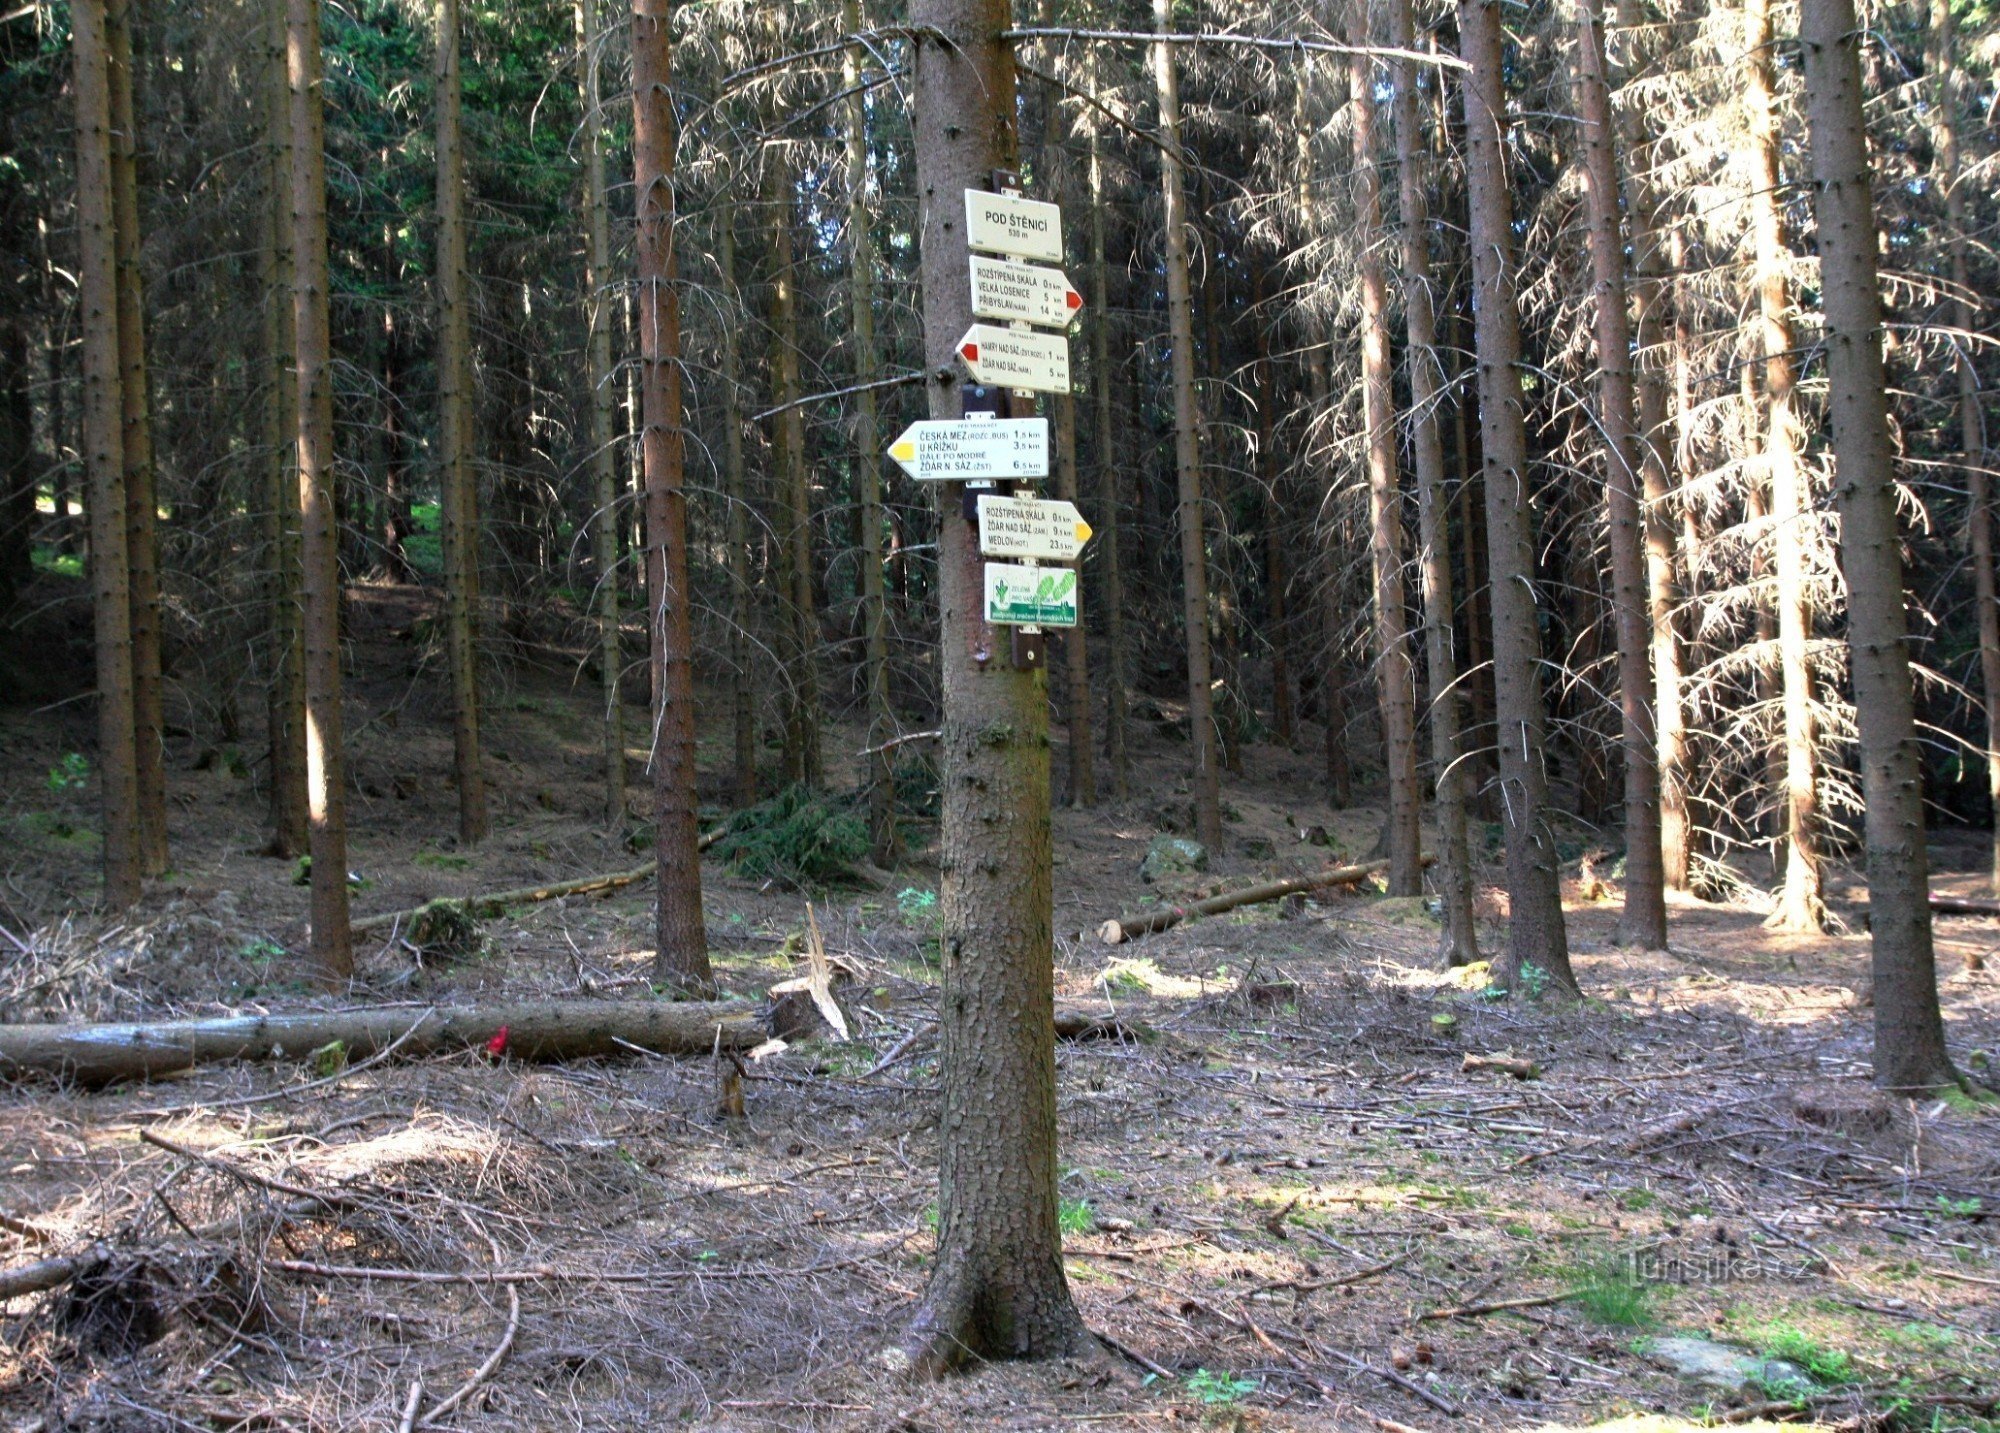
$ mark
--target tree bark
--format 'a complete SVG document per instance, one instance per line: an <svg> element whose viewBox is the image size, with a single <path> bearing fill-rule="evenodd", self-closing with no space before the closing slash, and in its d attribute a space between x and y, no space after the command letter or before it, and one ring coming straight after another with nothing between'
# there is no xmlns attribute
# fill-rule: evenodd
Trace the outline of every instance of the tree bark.
<svg viewBox="0 0 2000 1433"><path fill-rule="evenodd" d="M1390 895L1419 895L1422 889L1413 664L1411 660L1403 573L1403 532L1395 423L1393 367L1387 316L1388 292L1382 245L1386 241L1374 139L1376 113L1373 67L1367 55L1353 54L1348 63L1355 207L1358 228L1363 410L1368 478L1376 691L1388 788L1387 844ZM1349 42L1364 47L1368 39L1366 27L1357 17Z"/></svg>
<svg viewBox="0 0 2000 1433"><path fill-rule="evenodd" d="M1623 803L1626 853L1623 912L1618 934L1623 943L1655 951L1667 946L1649 605L1647 589L1624 243L1620 230L1619 164L1612 121L1602 0L1581 0L1578 46L1588 244L1592 266L1595 330L1599 376L1599 416L1607 479L1607 522L1624 759Z"/></svg>
<svg viewBox="0 0 2000 1433"><path fill-rule="evenodd" d="M1944 1044L1929 910L1921 760L1916 736L1892 444L1888 424L1875 221L1859 59L1862 38L1851 0L1802 0L1800 27L1812 162L1842 566L1849 594L1849 654L1861 749L1874 999L1875 1079L1883 1087L1915 1093L1930 1091L1958 1080Z"/></svg>
<svg viewBox="0 0 2000 1433"><path fill-rule="evenodd" d="M706 946L699 858L694 693L680 354L680 316L674 244L676 123L671 94L671 0L633 0L634 147L645 495L645 545L651 664L654 672L652 737L657 861L655 981L683 995L708 996L716 989Z"/></svg>
<svg viewBox="0 0 2000 1433"><path fill-rule="evenodd" d="M110 0L106 13L107 66L111 106L113 208L116 255L122 444L131 620L133 711L141 868L146 877L161 875L168 867L163 729L163 686L155 481L145 329L136 161L137 139L131 36L131 0Z"/></svg>
<svg viewBox="0 0 2000 1433"><path fill-rule="evenodd" d="M1088 181L1090 201L1091 292L1090 323L1098 510L1097 541L1094 548L1096 574L1102 586L1101 600L1107 653L1100 665L1105 689L1105 747L1113 795L1122 800L1129 792L1126 701L1128 687L1123 582L1120 548L1120 499L1114 423L1110 342L1111 324L1105 225L1107 194L1102 147L1102 120L1092 115L1088 135ZM1094 87L1098 67L1093 52L1091 72Z"/></svg>
<svg viewBox="0 0 2000 1433"><path fill-rule="evenodd" d="M1993 836L1989 883L2000 894L2000 594L1996 590L1991 489L1976 353L1978 337L1971 300L1975 292L1969 270L1970 229L1961 172L1958 107L1961 103L1955 22L1950 0L1931 0L1928 69L1934 80L1935 190L1943 195L1952 297L1949 306L1954 334L1960 448L1966 473L1969 547L1973 565L1982 692L1986 716L1985 753Z"/></svg>
<svg viewBox="0 0 2000 1433"><path fill-rule="evenodd" d="M340 580L334 486L335 469L324 126L321 89L320 0L289 0L287 45L292 145L291 181L295 251L294 316L297 350L297 459L301 541L309 844L311 860L311 974L323 986L337 987L351 977L353 968L349 923L344 747L340 653Z"/></svg>
<svg viewBox="0 0 2000 1433"><path fill-rule="evenodd" d="M864 674L869 719L864 747L874 750L869 773L869 819L872 861L892 870L900 858L891 749L883 745L896 733L889 688L886 598L883 573L882 447L879 441L875 392L869 387L881 374L874 324L876 254L868 196L867 98L860 88L864 50L858 42L843 51L843 84L849 90L846 142L851 306L855 357L854 382L862 388L857 396L854 464L862 569L859 583L864 633ZM843 0L843 22L849 35L862 32L861 0Z"/></svg>
<svg viewBox="0 0 2000 1433"><path fill-rule="evenodd" d="M757 660L753 635L757 607L750 569L750 498L745 459L741 402L741 359L738 317L744 315L736 274L735 199L726 179L713 207L719 276L731 320L721 324L721 386L724 433L723 463L727 510L725 520L726 562L730 586L730 698L734 800L740 810L758 801L757 754L758 683L752 673Z"/></svg>
<svg viewBox="0 0 2000 1433"><path fill-rule="evenodd" d="M268 54L265 89L269 187L265 220L267 388L263 408L268 468L265 482L268 646L267 739L270 767L269 816L272 832L267 854L289 860L307 850L306 729L297 469L297 333L294 307L295 247L291 191L293 149L286 49L288 0L268 0Z"/></svg>
<svg viewBox="0 0 2000 1433"><path fill-rule="evenodd" d="M1009 663L1007 633L982 622L982 560L956 484L939 495L938 569L943 722L942 878L944 910L939 1225L934 1269L918 1310L891 1354L892 1363L929 1375L973 1358L1048 1358L1075 1350L1084 1332L1061 1263L1054 1056L1052 860L1045 677ZM1013 52L999 34L1009 23L1008 0L912 0L914 118L925 345L933 419L957 418L961 409L953 349L971 318L961 191L986 188L995 168L1013 168L1018 157Z"/></svg>
<svg viewBox="0 0 2000 1433"><path fill-rule="evenodd" d="M606 824L615 828L626 820L626 761L621 679L623 667L619 589L619 527L621 507L614 427L614 380L611 335L613 292L603 136L605 126L601 90L602 30L597 0L576 0L577 27L582 48L584 114L581 133L584 183L587 371L591 394L588 412L593 515L591 519L603 719L602 740L605 769L604 814Z"/></svg>
<svg viewBox="0 0 2000 1433"><path fill-rule="evenodd" d="M82 446L87 479L98 713L98 763L102 794L105 899L114 909L129 906L140 896L144 857L140 838L122 420L112 116L104 0L79 0L72 10L77 159L77 217L83 377Z"/></svg>
<svg viewBox="0 0 2000 1433"><path fill-rule="evenodd" d="M823 776L816 666L819 637L813 579L811 490L804 449L803 409L797 403L800 395L794 177L787 140L778 139L766 147L766 196L772 228L771 353L772 389L772 467L778 496L778 564L786 646L783 659L785 702L784 750L788 781L817 787Z"/></svg>
<svg viewBox="0 0 2000 1433"><path fill-rule="evenodd" d="M1081 617L1077 625L1064 633L1064 671L1067 690L1067 715L1069 801L1074 808L1094 807L1098 800L1093 748L1090 680L1086 629ZM1055 396L1055 496L1073 502L1079 497L1075 395L1066 393ZM1080 558L1070 565L1082 580L1083 564Z"/></svg>
<svg viewBox="0 0 2000 1433"><path fill-rule="evenodd" d="M1474 909L1474 881L1466 827L1465 768L1461 758L1461 705L1453 640L1455 624L1442 439L1438 409L1440 374L1429 247L1428 156L1420 117L1415 61L1405 58L1395 60L1393 114L1399 175L1401 263L1408 342L1409 430L1418 493L1422 573L1438 857L1436 877L1443 917L1443 950L1448 965L1467 965L1479 959ZM1391 0L1391 46L1406 52L1416 48L1411 0Z"/></svg>
<svg viewBox="0 0 2000 1433"><path fill-rule="evenodd" d="M1160 111L1159 125L1165 149L1161 161L1171 377L1174 408L1178 514L1188 676L1191 764L1190 783L1197 839L1214 850L1222 841L1218 755L1219 737L1213 715L1210 616L1204 525L1203 477L1195 383L1193 322L1187 238L1188 222L1180 160L1180 106L1173 44L1155 43L1152 57ZM1172 0L1153 0L1154 30L1164 33L1172 28Z"/></svg>
<svg viewBox="0 0 2000 1433"><path fill-rule="evenodd" d="M1519 362L1520 339L1511 203L1505 166L1506 127L1501 23L1498 0L1458 0L1462 56L1471 69L1462 77L1470 242L1475 290L1475 341L1490 582L1496 733L1510 908L1508 949L1495 965L1496 985L1532 993L1544 981L1566 994L1578 989L1569 963L1556 849L1548 821L1545 706L1540 676L1539 611Z"/></svg>
<svg viewBox="0 0 2000 1433"><path fill-rule="evenodd" d="M472 464L476 404L472 372L463 143L459 0L439 0L436 75L438 368L441 522L441 550L444 568L447 663L452 691L454 768L459 804L460 841L470 845L486 838L488 818L481 761L477 656L480 537L476 477Z"/></svg>

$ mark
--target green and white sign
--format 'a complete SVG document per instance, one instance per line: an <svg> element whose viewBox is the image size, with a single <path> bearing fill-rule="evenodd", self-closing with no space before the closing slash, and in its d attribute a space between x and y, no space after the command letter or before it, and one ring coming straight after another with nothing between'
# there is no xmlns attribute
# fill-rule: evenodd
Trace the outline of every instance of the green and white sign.
<svg viewBox="0 0 2000 1433"><path fill-rule="evenodd" d="M1078 625L1079 597L1076 572L1072 569L1033 567L989 562L984 566L985 618L989 624L1072 628Z"/></svg>

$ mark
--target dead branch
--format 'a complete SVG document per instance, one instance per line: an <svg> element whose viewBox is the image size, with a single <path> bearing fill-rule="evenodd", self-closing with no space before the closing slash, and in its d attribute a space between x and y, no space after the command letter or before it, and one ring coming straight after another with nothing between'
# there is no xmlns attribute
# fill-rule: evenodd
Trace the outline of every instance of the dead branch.
<svg viewBox="0 0 2000 1433"><path fill-rule="evenodd" d="M0 1271L0 1303L29 1294L59 1288L91 1269L103 1263L107 1256L105 1249L94 1247L81 1253L50 1258Z"/></svg>
<svg viewBox="0 0 2000 1433"><path fill-rule="evenodd" d="M1427 1311L1418 1316L1418 1322L1456 1318L1481 1316L1492 1313L1555 1305L1574 1297L1570 1291L1557 1294L1487 1302Z"/></svg>
<svg viewBox="0 0 2000 1433"><path fill-rule="evenodd" d="M1490 1070L1508 1074L1519 1080L1536 1079L1540 1072L1537 1063L1531 1059L1499 1055L1491 1056L1466 1053L1463 1057L1460 1068L1460 1073L1470 1073Z"/></svg>
<svg viewBox="0 0 2000 1433"><path fill-rule="evenodd" d="M1103 921L1097 933L1102 943L1114 945L1143 935L1167 930L1187 919L1223 913L1247 905L1266 903L1290 895L1331 887L1356 884L1389 868L1387 859L1329 868L1314 874L1268 882L1201 900L1185 907L1170 907L1156 911L1132 913ZM1435 857L1425 857L1424 864L1429 865Z"/></svg>
<svg viewBox="0 0 2000 1433"><path fill-rule="evenodd" d="M155 1077L218 1061L300 1058L337 1042L351 1058L386 1050L401 1038L403 1052L412 1057L499 1043L495 1052L534 1061L563 1061L615 1054L623 1040L663 1054L708 1054L720 1027L724 1044L745 1049L761 1042L768 1033L741 1002L585 1001L540 1000L435 1008L410 1029L408 1007L147 1023L0 1026L0 1075L54 1075L88 1086Z"/></svg>
<svg viewBox="0 0 2000 1433"><path fill-rule="evenodd" d="M1112 1015L1097 1013L1083 1008L1058 1006L1055 1011L1055 1028L1058 1039L1074 1041L1101 1039L1124 1041L1149 1042L1156 1037L1153 1029L1141 1022L1120 1019Z"/></svg>
<svg viewBox="0 0 2000 1433"><path fill-rule="evenodd" d="M636 884L653 875L657 867L655 862L650 861L629 870L582 877L567 881L464 897L462 903L475 918L495 918L511 906L537 903L568 896L605 892ZM407 924L435 902L428 902L422 906L357 918L350 928L357 933ZM697 850L705 851L720 839L726 827L701 835L697 843Z"/></svg>
<svg viewBox="0 0 2000 1433"><path fill-rule="evenodd" d="M1060 27L1016 27L1001 31L1000 39L1054 39L1155 44L1240 46L1280 52L1326 54L1402 60L1454 69L1468 69L1464 61L1453 55L1392 47L1354 46L1327 41L1214 32L1169 32L1106 30Z"/></svg>
<svg viewBox="0 0 2000 1433"><path fill-rule="evenodd" d="M1955 896L1931 893L1928 902L1930 910L1935 913L1961 915L2000 917L2000 900Z"/></svg>

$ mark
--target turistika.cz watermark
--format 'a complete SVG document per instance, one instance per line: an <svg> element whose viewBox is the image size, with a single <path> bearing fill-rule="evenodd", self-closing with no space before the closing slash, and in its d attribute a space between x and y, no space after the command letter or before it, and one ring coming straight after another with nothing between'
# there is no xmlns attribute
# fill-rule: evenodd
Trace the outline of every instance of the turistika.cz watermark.
<svg viewBox="0 0 2000 1433"><path fill-rule="evenodd" d="M1633 1283L1704 1284L1805 1281L1812 1276L1814 1265L1803 1259L1788 1260L1765 1253L1723 1248L1712 1251L1673 1252L1660 1250L1637 1251L1621 1256L1621 1264Z"/></svg>

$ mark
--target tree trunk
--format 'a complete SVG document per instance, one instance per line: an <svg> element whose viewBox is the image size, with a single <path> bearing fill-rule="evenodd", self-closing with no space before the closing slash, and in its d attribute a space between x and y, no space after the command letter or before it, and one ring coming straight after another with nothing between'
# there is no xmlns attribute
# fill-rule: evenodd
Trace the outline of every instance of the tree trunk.
<svg viewBox="0 0 2000 1433"><path fill-rule="evenodd" d="M1077 625L1064 633L1064 662L1067 697L1068 773L1070 805L1080 808L1096 806L1098 798L1093 753L1090 681L1086 629L1081 617ZM1073 502L1079 497L1076 448L1076 408L1074 394L1066 393L1055 396L1055 497ZM1070 565L1077 573L1080 587L1084 567L1080 558Z"/></svg>
<svg viewBox="0 0 2000 1433"><path fill-rule="evenodd" d="M272 830L268 854L290 860L307 850L306 732L297 469L297 405L294 232L291 183L293 151L286 49L287 25L286 0L270 0L267 13L269 52L265 86L269 190L265 216L267 388L264 404L267 474L265 483L268 649L267 738L270 766L269 818Z"/></svg>
<svg viewBox="0 0 2000 1433"><path fill-rule="evenodd" d="M132 658L133 711L141 868L145 876L158 876L168 869L163 732L163 687L155 482L145 330L136 163L137 137L131 39L131 0L110 0L106 13L107 68L111 107L113 207L117 273L117 321L120 357L120 392Z"/></svg>
<svg viewBox="0 0 2000 1433"><path fill-rule="evenodd" d="M1190 287L1186 208L1180 160L1180 112L1173 44L1154 44L1153 60L1160 112L1159 126L1165 149L1161 159L1171 375L1175 421L1175 446L1192 764L1190 779L1197 839L1218 851L1222 840L1217 731L1213 715L1209 625L1210 615L1204 534L1203 480L1194 364L1192 298ZM1153 0L1154 29L1164 33L1172 27L1171 0Z"/></svg>
<svg viewBox="0 0 2000 1433"><path fill-rule="evenodd" d="M788 781L816 787L823 778L816 669L818 629L811 556L812 519L810 477L806 469L799 369L794 179L787 141L778 139L766 149L767 201L771 214L773 265L771 304L773 406L780 410L772 417L772 467L778 495L778 564L786 641L782 679L785 685L785 757Z"/></svg>
<svg viewBox="0 0 2000 1433"><path fill-rule="evenodd" d="M1770 0L1746 0L1746 96L1756 162L1751 201L1761 353L1762 400L1767 434L1765 462L1770 488L1772 542L1784 726L1783 769L1785 843L1783 882L1770 923L1781 930L1823 930L1818 853L1815 732L1811 675L1808 660L1809 619L1806 607L1803 524L1809 521L1793 406L1795 374L1787 265L1790 259L1782 236L1778 192L1782 180Z"/></svg>
<svg viewBox="0 0 2000 1433"><path fill-rule="evenodd" d="M602 740L605 769L604 812L606 824L617 828L626 820L625 737L620 682L623 667L618 586L620 499L614 423L614 381L611 335L612 316L611 253L603 142L605 119L602 108L600 0L576 0L577 27L582 48L584 114L581 133L584 183L587 373L590 386L589 425L593 550L603 721Z"/></svg>
<svg viewBox="0 0 2000 1433"><path fill-rule="evenodd" d="M1105 226L1106 187L1100 118L1092 116L1089 129L1088 170L1092 288L1090 310L1091 354L1097 474L1097 541L1094 548L1096 574L1102 586L1101 603L1107 654L1100 666L1105 689L1105 742L1113 795L1122 800L1129 791L1126 702L1128 688L1120 536L1119 468L1114 429L1110 340L1111 324ZM1095 82L1096 61L1093 55L1090 71Z"/></svg>
<svg viewBox="0 0 2000 1433"><path fill-rule="evenodd" d="M1859 59L1862 37L1851 0L1802 0L1800 28L1811 149L1842 566L1849 594L1849 653L1861 748L1874 1000L1875 1078L1883 1087L1920 1094L1957 1081L1946 1050L1937 990L1928 894L1921 762L1915 727L1893 453L1888 423L1875 221Z"/></svg>
<svg viewBox="0 0 2000 1433"><path fill-rule="evenodd" d="M1414 684L1403 577L1403 533L1385 266L1382 247L1385 237L1373 134L1376 114L1373 67L1366 55L1350 55L1348 68L1356 219L1358 224L1363 406L1369 498L1376 687L1388 788L1387 854L1390 861L1388 888L1392 896L1421 894L1420 810L1415 733ZM1349 42L1362 47L1369 41L1365 25L1357 18Z"/></svg>
<svg viewBox="0 0 2000 1433"><path fill-rule="evenodd" d="M1619 169L1609 94L1602 0L1582 0L1579 42L1579 95L1583 135L1588 243L1592 265L1595 329L1599 374L1599 414L1607 480L1607 523L1624 757L1623 805L1626 852L1623 913L1618 934L1621 942L1651 950L1665 949L1667 942L1651 647L1651 620L1647 589L1624 243L1620 230Z"/></svg>
<svg viewBox="0 0 2000 1433"><path fill-rule="evenodd" d="M72 8L74 80L76 103L78 257L83 361L82 447L87 479L98 714L98 765L102 792L105 899L114 909L129 906L140 896L144 855L140 841L122 422L112 116L104 0L79 0Z"/></svg>
<svg viewBox="0 0 2000 1433"><path fill-rule="evenodd" d="M292 145L291 180L295 253L294 314L297 350L297 456L301 543L309 844L311 860L311 961L313 979L330 988L348 981L353 970L349 925L344 746L340 657L340 580L334 490L333 373L329 311L329 272L319 0L289 0L287 45Z"/></svg>
<svg viewBox="0 0 2000 1433"><path fill-rule="evenodd" d="M895 817L894 760L886 744L896 732L889 690L886 600L883 573L882 451L877 426L876 395L867 385L879 378L880 366L874 327L874 284L876 256L868 194L867 100L860 90L863 50L858 42L843 52L843 86L855 91L848 101L846 144L850 259L850 293L855 355L854 380L859 387L854 434L857 518L861 531L859 585L864 632L864 671L869 719L865 747L874 751L869 770L869 819L872 861L887 870L898 864L901 845ZM862 32L861 0L843 0L843 22L849 35Z"/></svg>
<svg viewBox="0 0 2000 1433"><path fill-rule="evenodd" d="M1659 786L1662 877L1665 890L1688 890L1691 847L1687 737L1682 695L1682 666L1676 608L1680 598L1673 527L1668 514L1673 472L1668 384L1662 369L1667 340L1661 313L1675 302L1661 250L1657 197L1647 174L1654 150L1647 123L1635 104L1620 111L1630 160L1625 177L1633 265L1636 330L1638 446L1643 497L1656 762ZM1647 22L1637 0L1618 0L1620 27L1637 36Z"/></svg>
<svg viewBox="0 0 2000 1433"><path fill-rule="evenodd" d="M481 762L477 655L480 537L476 478L472 465L476 401L472 373L462 117L459 0L439 0L436 73L438 373L442 561L444 569L447 662L452 690L454 767L459 803L459 837L464 844L475 844L487 835L488 817Z"/></svg>
<svg viewBox="0 0 2000 1433"><path fill-rule="evenodd" d="M1954 15L1949 0L1931 0L1928 70L1935 80L1935 190L1943 195L1953 297L1949 306L1954 334L1960 444L1967 482L1968 542L1973 565L1983 702L1986 716L1985 753L1993 837L1989 877L1991 888L2000 894L2000 593L1996 593L1991 487L1978 372L1975 357L1978 335L1970 299L1975 293L1969 271L1970 226L1961 179L1958 106L1961 102Z"/></svg>
<svg viewBox="0 0 2000 1433"><path fill-rule="evenodd" d="M699 852L691 599L683 460L680 316L674 244L676 123L671 94L671 0L635 0L631 47L633 57L634 145L646 521L645 544L651 663L654 672L652 737L657 861L655 981L681 994L707 997L715 989L705 938Z"/></svg>
<svg viewBox="0 0 2000 1433"><path fill-rule="evenodd" d="M1458 0L1461 49L1471 71L1463 78L1469 229L1475 288L1475 340L1490 581L1496 732L1510 908L1508 949L1496 965L1495 982L1504 989L1534 992L1543 981L1568 994L1577 990L1569 962L1555 846L1547 818L1546 717L1540 675L1539 612L1520 375L1519 317L1510 195L1505 167L1505 108L1501 25L1498 0Z"/></svg>
<svg viewBox="0 0 2000 1433"><path fill-rule="evenodd" d="M938 497L938 556L943 714L943 988L940 1011L942 1105L938 1250L922 1303L892 1356L896 1363L929 1374L973 1358L1048 1358L1074 1351L1083 1333L1061 1262L1054 1054L1052 861L1045 677L1008 662L1007 633L982 623L982 557L955 483ZM989 186L992 170L1017 163L1012 48L997 36L1010 20L1008 0L912 0L916 189L921 198L921 270L925 344L933 419L959 416L959 386L950 379L955 346L971 319L961 191Z"/></svg>
<svg viewBox="0 0 2000 1433"><path fill-rule="evenodd" d="M743 441L739 318L744 315L736 275L734 198L726 180L713 205L719 275L730 320L721 324L721 387L724 431L725 534L730 591L730 699L735 805L742 810L758 801L757 757L758 747L757 718L759 683L753 674L758 658L753 637L756 603L750 568L750 500Z"/></svg>
<svg viewBox="0 0 2000 1433"><path fill-rule="evenodd" d="M1474 880L1466 828L1465 769L1461 757L1461 709L1453 637L1455 625L1442 440L1438 410L1440 377L1428 234L1428 156L1420 119L1415 61L1404 57L1394 62L1394 121L1400 189L1401 262L1408 340L1411 447L1418 491L1422 572L1437 831L1437 879L1444 921L1443 948L1448 965L1466 965L1479 960L1474 907ZM1391 0L1392 46L1407 52L1415 48L1412 0Z"/></svg>

